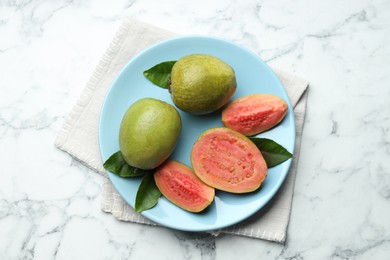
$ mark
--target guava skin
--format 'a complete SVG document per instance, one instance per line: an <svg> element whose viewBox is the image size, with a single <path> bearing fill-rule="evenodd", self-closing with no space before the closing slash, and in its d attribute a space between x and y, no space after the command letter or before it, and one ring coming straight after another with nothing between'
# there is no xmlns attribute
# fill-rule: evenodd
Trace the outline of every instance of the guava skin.
<svg viewBox="0 0 390 260"><path fill-rule="evenodd" d="M235 73L232 67L218 58L207 54L193 54L183 57L176 62L171 71L170 84L169 88L173 102L181 110L194 114L205 114L210 113L220 108L227 103L235 92L237 86Z"/></svg>
<svg viewBox="0 0 390 260"><path fill-rule="evenodd" d="M130 106L124 116L121 123L119 138L120 149L124 159L128 164L134 167L147 170L156 168L166 160L172 153L180 134L182 126L181 118L175 107L163 101L151 98L144 98L137 101Z"/></svg>

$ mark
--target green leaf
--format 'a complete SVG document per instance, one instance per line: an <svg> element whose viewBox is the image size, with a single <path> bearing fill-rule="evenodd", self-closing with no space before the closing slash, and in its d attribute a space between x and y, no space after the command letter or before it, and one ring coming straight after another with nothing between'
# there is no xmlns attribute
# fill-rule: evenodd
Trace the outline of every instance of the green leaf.
<svg viewBox="0 0 390 260"><path fill-rule="evenodd" d="M157 203L161 195L161 193L156 185L153 175L154 174L148 174L143 177L143 178L137 192L136 197L135 207L135 211L139 213L145 210L147 210L154 207Z"/></svg>
<svg viewBox="0 0 390 260"><path fill-rule="evenodd" d="M156 65L149 69L143 72L144 76L148 79L153 83L158 86L165 89L168 89L169 85L168 81L169 81L170 76L172 68L176 61L167 61Z"/></svg>
<svg viewBox="0 0 390 260"><path fill-rule="evenodd" d="M293 155L289 152L282 146L274 141L270 139L264 138L250 138L251 141L258 147L262 154L267 164L268 168L270 168L284 162L285 161L291 158L292 158Z"/></svg>
<svg viewBox="0 0 390 260"><path fill-rule="evenodd" d="M126 163L120 151L118 151L112 155L105 161L103 165L106 170L111 172L121 177L135 177L150 173L153 171L148 170L144 170L137 168L131 166Z"/></svg>

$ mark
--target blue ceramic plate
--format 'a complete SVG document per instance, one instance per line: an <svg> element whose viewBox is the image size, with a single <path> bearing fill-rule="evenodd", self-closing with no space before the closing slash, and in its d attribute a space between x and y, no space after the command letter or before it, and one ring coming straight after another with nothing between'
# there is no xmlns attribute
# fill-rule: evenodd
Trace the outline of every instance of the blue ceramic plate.
<svg viewBox="0 0 390 260"><path fill-rule="evenodd" d="M211 54L225 61L234 68L237 80L237 89L233 99L255 93L268 93L276 95L285 100L289 106L289 111L281 124L271 130L261 134L261 137L271 138L285 147L288 151L293 152L295 141L295 127L293 110L287 95L279 80L268 66L254 53L233 43L223 40L209 37L197 36L190 36L171 39L157 44L145 50L129 62L118 75L106 97L102 109L99 130L99 140L102 159L104 161L120 149L118 139L121 120L129 106L138 99L146 97L153 97L173 104L167 90L155 86L143 76L143 72L153 66L164 61L177 60L185 55L197 53ZM190 213L181 209L162 197L154 208L143 212L142 215L153 221L170 228L188 231L205 231L218 229L238 223L258 211L275 195L285 178L291 163L291 159L275 167L270 168L266 179L259 190L248 194L240 195L217 191L215 201L202 213ZM183 125L180 139L171 158L191 166L190 159L190 154L193 144L203 131L210 128L222 126L220 111L211 115L201 116L196 116L180 111ZM109 177L113 185L128 204L134 207L136 193L140 183L140 178L125 179L108 172Z"/></svg>

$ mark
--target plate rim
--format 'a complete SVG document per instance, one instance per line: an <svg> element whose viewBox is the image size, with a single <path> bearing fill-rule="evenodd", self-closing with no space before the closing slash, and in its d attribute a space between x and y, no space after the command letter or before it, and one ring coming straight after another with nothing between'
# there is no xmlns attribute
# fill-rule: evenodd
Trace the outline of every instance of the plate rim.
<svg viewBox="0 0 390 260"><path fill-rule="evenodd" d="M287 98L286 102L288 103L289 110L293 110L290 98L283 84L276 74L265 61L260 58L258 54L246 47L229 40L214 36L204 35L183 35L179 36L174 36L157 42L146 47L134 56L132 56L115 76L104 97L99 115L98 136L98 140L100 155L103 162L104 160L102 150L102 136L101 132L104 109L108 101L109 97L120 77L131 63L148 52L164 44L168 44L175 41L195 39L199 40L200 39L206 41L210 40L226 44L245 52L257 59L263 65L267 72L279 85ZM284 162L287 166L286 171L277 183L273 187L272 192L267 193L267 197L263 205L259 207L250 214L244 215L240 218L236 219L229 224L213 226L203 229L187 227L186 228L160 222L158 218L153 215L148 214L146 211L138 213L147 219L153 221L162 226L177 230L193 232L200 232L218 230L237 224L246 219L247 219L258 212L268 204L280 189L289 174L293 160L293 157ZM292 111L288 111L291 115L292 134L293 136L291 153L294 155L296 142L296 136L295 113ZM116 175L106 170L106 173L112 185L126 204L129 204L123 195L120 190L118 190L112 178Z"/></svg>

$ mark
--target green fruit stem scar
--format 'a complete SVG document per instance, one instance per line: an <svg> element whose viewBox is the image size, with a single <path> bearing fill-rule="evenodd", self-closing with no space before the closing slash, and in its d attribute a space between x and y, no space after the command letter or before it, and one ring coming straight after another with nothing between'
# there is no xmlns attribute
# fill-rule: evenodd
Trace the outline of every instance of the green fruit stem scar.
<svg viewBox="0 0 390 260"><path fill-rule="evenodd" d="M171 78L169 78L168 81L168 92L171 94L172 93L171 88Z"/></svg>
<svg viewBox="0 0 390 260"><path fill-rule="evenodd" d="M173 101L178 108L184 111L194 114L205 114L210 113L220 108L227 103L236 90L236 80L235 73L232 67L218 58L207 54L192 54L181 58L172 67L169 90Z"/></svg>
<svg viewBox="0 0 390 260"><path fill-rule="evenodd" d="M120 149L124 159L128 164L134 167L147 170L155 168L164 162L171 154L176 144L181 131L182 125L181 119L177 110L171 105L161 100L150 98L144 98L135 102L129 107L122 120L120 128L119 139Z"/></svg>

